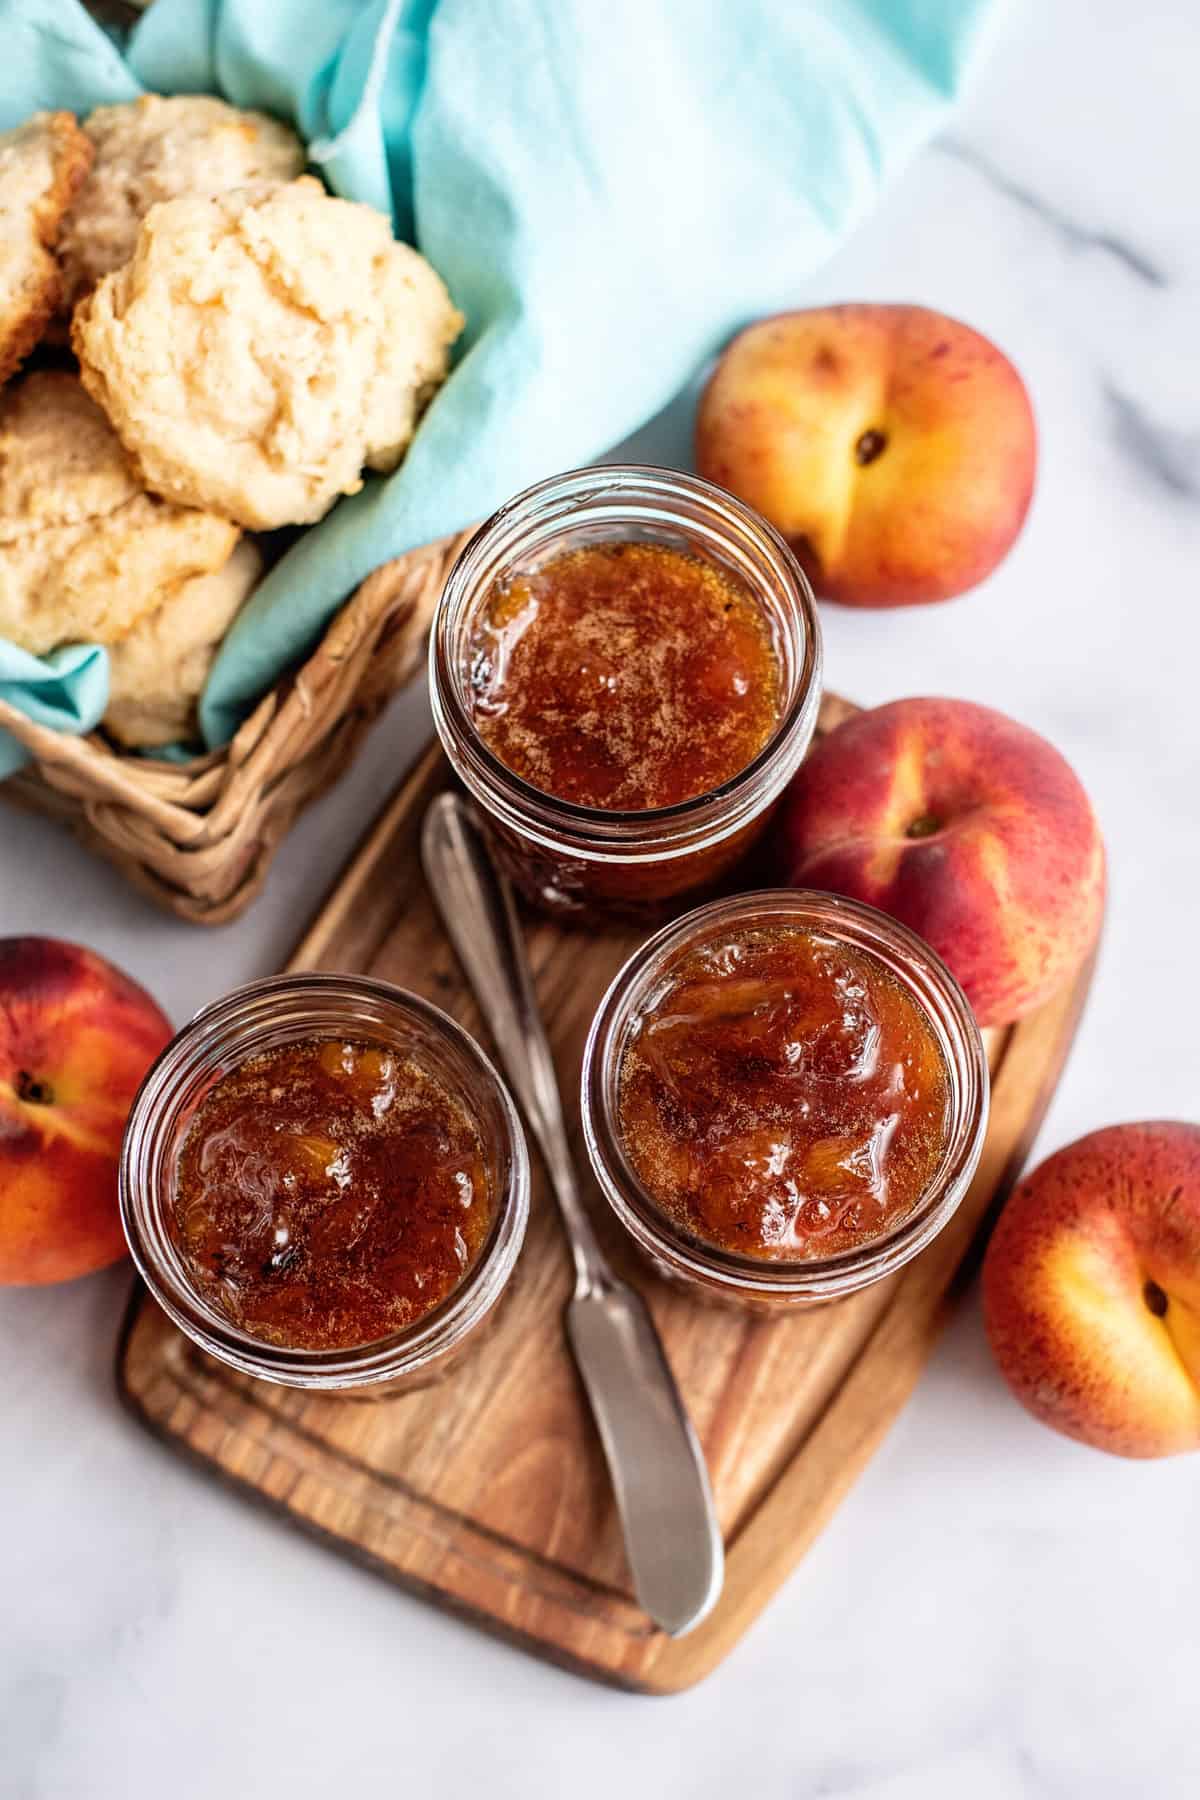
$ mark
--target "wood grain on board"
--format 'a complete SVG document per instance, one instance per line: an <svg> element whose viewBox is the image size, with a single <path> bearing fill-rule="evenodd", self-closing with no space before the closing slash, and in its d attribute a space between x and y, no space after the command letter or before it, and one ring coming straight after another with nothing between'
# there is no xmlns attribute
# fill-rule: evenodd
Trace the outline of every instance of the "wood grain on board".
<svg viewBox="0 0 1200 1800"><path fill-rule="evenodd" d="M912 1265L858 1296L780 1321L702 1305L656 1278L634 1253L593 1187L594 1217L613 1260L647 1295L708 1460L727 1549L726 1588L712 1615L690 1635L674 1641L655 1628L633 1600L606 1470L560 1324L571 1280L565 1243L536 1157L531 1225L512 1289L485 1344L440 1386L376 1404L321 1398L241 1377L196 1350L143 1294L134 1294L118 1351L118 1382L131 1409L159 1437L335 1548L479 1624L576 1670L644 1692L674 1692L703 1678L731 1650L828 1521L908 1397L995 1211L1022 1164L1064 1063L1091 978L1087 967L1073 985L1015 1028L988 1035L993 1084L991 1121L977 1179L953 1221ZM368 973L427 995L490 1042L423 886L417 844L426 804L451 777L436 747L410 772L335 887L287 966ZM599 933L530 921L529 946L581 1167L586 1170L575 1098L587 1025L610 978L644 932ZM821 714L823 730L854 709L830 696Z"/></svg>

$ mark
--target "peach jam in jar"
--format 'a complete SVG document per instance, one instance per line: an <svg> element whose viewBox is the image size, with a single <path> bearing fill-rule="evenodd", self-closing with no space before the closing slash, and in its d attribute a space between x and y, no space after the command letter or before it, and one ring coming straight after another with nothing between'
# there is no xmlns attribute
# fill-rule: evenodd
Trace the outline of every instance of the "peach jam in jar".
<svg viewBox="0 0 1200 1800"><path fill-rule="evenodd" d="M451 762L480 805L505 865L529 900L550 911L646 914L719 881L750 846L809 743L820 698L820 640L812 596L794 558L767 524L722 490L672 471L612 466L562 475L520 495L476 533L451 570L430 643L434 719Z"/></svg>
<svg viewBox="0 0 1200 1800"><path fill-rule="evenodd" d="M587 545L555 555L535 570L498 581L484 598L470 640L472 720L491 753L530 785L573 805L611 811L644 811L677 805L719 788L751 763L773 735L779 719L782 670L765 614L747 592L715 564L663 543L616 542Z"/></svg>
<svg viewBox="0 0 1200 1800"><path fill-rule="evenodd" d="M130 1113L121 1166L121 1213L135 1259L150 1289L176 1323L206 1350L244 1372L296 1386L397 1391L441 1374L494 1307L516 1262L528 1208L528 1165L520 1127L504 1087L471 1038L429 1003L382 983L352 977L301 975L253 983L196 1015L153 1065Z"/></svg>
<svg viewBox="0 0 1200 1800"><path fill-rule="evenodd" d="M206 1094L182 1141L169 1225L194 1284L235 1327L265 1341L308 1350L348 1349L402 1331L438 1307L476 1263L490 1230L495 1201L477 1124L444 1081L416 1057L382 1042L334 1037L301 1039L257 1054L229 1069Z"/></svg>
<svg viewBox="0 0 1200 1800"><path fill-rule="evenodd" d="M601 1006L588 1049L584 1080L585 1123L591 1155L605 1193L635 1236L670 1271L727 1298L785 1305L851 1291L906 1261L950 1216L975 1168L986 1118L987 1070L979 1034L961 991L931 950L889 918L844 900L793 890L744 896L700 909L652 940L626 967Z"/></svg>

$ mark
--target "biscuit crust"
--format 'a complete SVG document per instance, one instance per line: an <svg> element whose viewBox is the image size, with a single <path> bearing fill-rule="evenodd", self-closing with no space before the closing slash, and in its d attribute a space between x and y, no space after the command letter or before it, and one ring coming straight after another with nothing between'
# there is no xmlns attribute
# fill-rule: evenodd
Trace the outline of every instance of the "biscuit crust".
<svg viewBox="0 0 1200 1800"><path fill-rule="evenodd" d="M212 194L263 180L290 181L302 172L307 154L294 132L267 114L240 109L214 97L189 95L166 97L147 93L136 101L94 109L82 127L94 151L94 162L65 219L59 249L66 307L132 255L141 221L152 206L188 193Z"/></svg>
<svg viewBox="0 0 1200 1800"><path fill-rule="evenodd" d="M145 492L113 432L73 375L55 371L36 371L0 395L0 634L38 655L66 642L115 643L184 579L216 571L228 560L240 535L235 524L208 511L178 507Z"/></svg>
<svg viewBox="0 0 1200 1800"><path fill-rule="evenodd" d="M6 381L39 341L61 298L61 275L53 249L59 239L65 214L92 164L93 146L70 112L38 112L18 128L0 135L0 383Z"/></svg>
<svg viewBox="0 0 1200 1800"><path fill-rule="evenodd" d="M368 206L333 198L308 177L282 185L262 184L211 197L186 196L152 208L143 222L131 260L102 281L75 309L72 338L85 386L106 412L148 488L182 504L212 508L255 530L316 522L341 494L358 491L363 467L395 468L411 438L422 408L447 371L449 349L463 325L440 278L415 250L393 240L389 220Z"/></svg>
<svg viewBox="0 0 1200 1800"><path fill-rule="evenodd" d="M12 386L0 400L0 544L13 542L48 527L73 524L112 513L141 491L130 462L103 414L72 373L55 370L37 370Z"/></svg>
<svg viewBox="0 0 1200 1800"><path fill-rule="evenodd" d="M130 748L152 748L190 738L196 730L196 704L225 633L262 574L263 558L249 539L241 539L221 569L183 581L152 610L110 651L110 694L103 723L111 736Z"/></svg>

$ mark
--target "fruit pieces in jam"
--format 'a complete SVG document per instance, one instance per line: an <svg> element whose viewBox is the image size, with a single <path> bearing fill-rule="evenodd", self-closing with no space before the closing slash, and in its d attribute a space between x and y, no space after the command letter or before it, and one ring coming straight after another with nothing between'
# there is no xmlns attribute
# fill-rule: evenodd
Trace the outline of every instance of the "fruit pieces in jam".
<svg viewBox="0 0 1200 1800"><path fill-rule="evenodd" d="M179 1160L173 1206L175 1239L197 1288L230 1323L257 1338L288 1348L319 1351L352 1348L411 1326L449 1295L478 1258L492 1222L494 1203L481 1138L460 1101L435 1074L398 1050L374 1043L309 1039L264 1052L231 1069L209 1091L188 1128Z"/></svg>
<svg viewBox="0 0 1200 1800"><path fill-rule="evenodd" d="M946 1139L949 1091L947 1064L933 1027L915 999L875 955L803 928L762 927L687 950L664 976L626 1042L619 1070L619 1124L626 1152L645 1191L683 1232L719 1250L770 1261L809 1260L863 1245L902 1221L921 1199L938 1167Z"/></svg>
<svg viewBox="0 0 1200 1800"><path fill-rule="evenodd" d="M660 543L618 542L567 550L531 572L495 585L485 599L471 634L470 663L473 723L492 754L530 785L562 801L615 812L663 808L711 792L744 770L764 748L779 721L782 685L780 661L766 616L747 592L716 565Z"/></svg>

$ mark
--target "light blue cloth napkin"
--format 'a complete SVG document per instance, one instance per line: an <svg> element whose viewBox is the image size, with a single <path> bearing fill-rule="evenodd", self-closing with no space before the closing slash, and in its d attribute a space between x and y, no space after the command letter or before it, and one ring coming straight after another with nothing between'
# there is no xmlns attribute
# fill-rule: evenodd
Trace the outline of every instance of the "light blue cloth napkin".
<svg viewBox="0 0 1200 1800"><path fill-rule="evenodd" d="M95 645L66 645L40 658L0 638L0 699L10 702L38 724L75 734L91 729L103 714L108 700L109 680L107 652ZM9 732L0 731L0 781L28 760L26 750Z"/></svg>
<svg viewBox="0 0 1200 1800"><path fill-rule="evenodd" d="M345 596L379 562L477 520L526 483L599 456L658 410L729 333L750 316L804 302L804 283L874 203L883 185L942 120L990 32L1003 0L548 0L155 0L122 56L72 0L0 0L4 68L0 129L47 105L83 111L140 91L212 91L294 121L335 192L391 210L399 234L415 241L443 277L468 322L454 372L427 414L400 470L341 503L278 563L234 625L212 671L200 712L206 742L223 743L280 671L311 645ZM73 728L90 728L103 703L82 671L55 676L62 694L75 680ZM21 703L25 674L0 642L0 684Z"/></svg>

